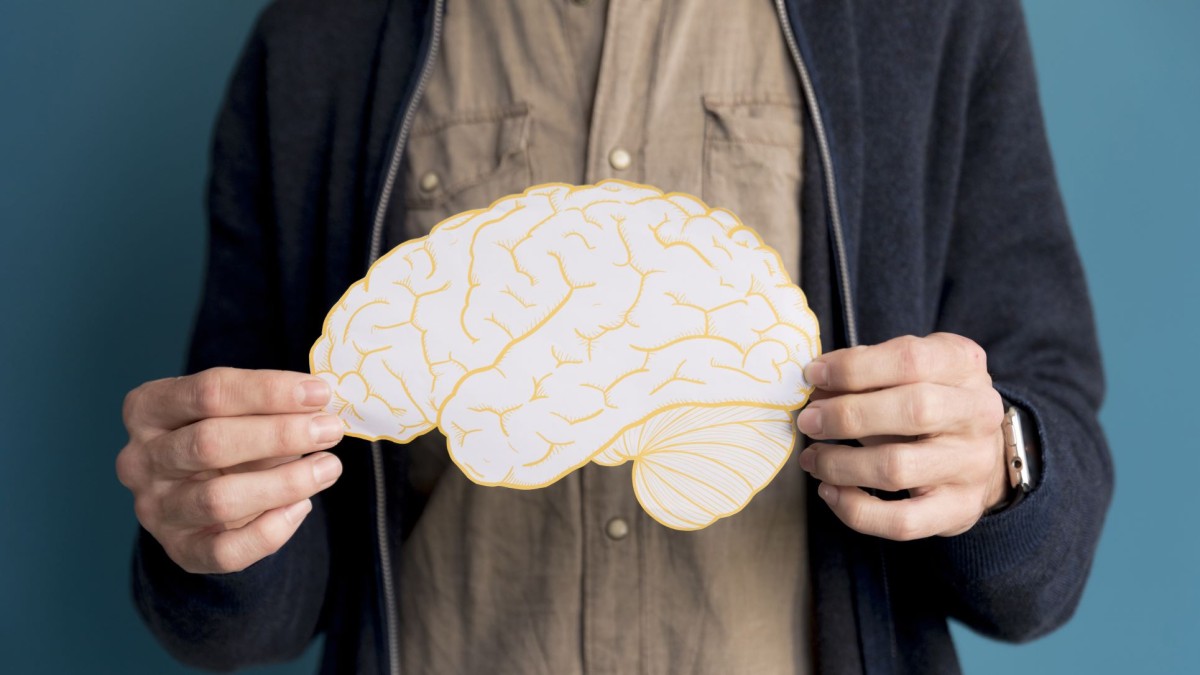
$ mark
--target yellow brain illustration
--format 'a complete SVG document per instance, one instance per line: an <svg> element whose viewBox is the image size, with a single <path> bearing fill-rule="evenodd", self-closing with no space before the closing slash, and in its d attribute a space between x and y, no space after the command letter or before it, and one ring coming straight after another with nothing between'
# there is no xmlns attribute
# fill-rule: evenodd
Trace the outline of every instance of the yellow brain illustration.
<svg viewBox="0 0 1200 675"><path fill-rule="evenodd" d="M803 406L811 390L801 371L819 352L818 326L800 289L790 281L777 253L728 211L710 208L695 197L619 181L606 181L593 186L542 185L443 221L426 237L408 241L379 259L331 310L311 354L311 371L329 382L335 393L329 411L343 419L349 436L405 442L438 427L446 436L450 458L476 483L526 489L547 486L591 460L608 466L634 461L634 491L643 508L660 523L678 529L699 529L740 510L774 477L791 452L795 434L789 413Z"/></svg>

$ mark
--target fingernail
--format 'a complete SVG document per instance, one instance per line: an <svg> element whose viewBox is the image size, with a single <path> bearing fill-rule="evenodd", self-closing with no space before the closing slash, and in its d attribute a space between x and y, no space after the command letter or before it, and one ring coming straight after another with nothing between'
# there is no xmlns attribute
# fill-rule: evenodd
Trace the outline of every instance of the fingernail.
<svg viewBox="0 0 1200 675"><path fill-rule="evenodd" d="M812 361L804 368L804 375L809 384L818 387L822 387L828 385L828 367L826 363L819 361Z"/></svg>
<svg viewBox="0 0 1200 675"><path fill-rule="evenodd" d="M313 463L313 468L314 478L317 484L323 487L333 483L342 471L342 465L340 461L336 456L324 452L323 455Z"/></svg>
<svg viewBox="0 0 1200 675"><path fill-rule="evenodd" d="M308 406L321 406L325 404L330 400L331 392L329 385L323 380L317 379L305 381L301 386L300 399L303 405Z"/></svg>
<svg viewBox="0 0 1200 675"><path fill-rule="evenodd" d="M799 430L810 436L821 434L823 428L822 413L820 409L810 405L800 412L797 418L797 423Z"/></svg>
<svg viewBox="0 0 1200 675"><path fill-rule="evenodd" d="M799 457L799 462L802 469L810 473L815 469L815 451L810 447L802 451Z"/></svg>
<svg viewBox="0 0 1200 675"><path fill-rule="evenodd" d="M834 487L825 483L821 483L818 488L818 494L828 505L833 506L837 505L839 494L838 490Z"/></svg>
<svg viewBox="0 0 1200 675"><path fill-rule="evenodd" d="M312 509L312 504L310 499L306 499L298 502L287 507L284 512L285 517L291 524L295 524L302 520Z"/></svg>
<svg viewBox="0 0 1200 675"><path fill-rule="evenodd" d="M343 436L344 426L340 418L329 415L321 415L313 418L310 423L310 431L314 442L321 445L333 442L338 440Z"/></svg>

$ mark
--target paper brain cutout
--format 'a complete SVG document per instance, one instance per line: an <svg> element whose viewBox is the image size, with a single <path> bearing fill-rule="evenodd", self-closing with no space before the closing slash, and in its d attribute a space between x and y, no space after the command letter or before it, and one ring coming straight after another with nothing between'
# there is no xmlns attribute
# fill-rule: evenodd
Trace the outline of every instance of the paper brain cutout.
<svg viewBox="0 0 1200 675"><path fill-rule="evenodd" d="M789 412L803 406L811 390L801 369L819 353L818 326L800 289L791 282L777 253L728 211L709 208L696 197L618 181L606 181L594 186L542 185L443 221L426 237L405 242L378 260L332 309L311 352L311 370L334 388L330 411L343 419L349 436L404 443L437 427L445 434L451 459L476 483L527 489L547 486L590 461L609 466L633 460L634 492L645 510L660 523L676 529L699 529L738 511L773 478L791 453L795 432Z"/></svg>

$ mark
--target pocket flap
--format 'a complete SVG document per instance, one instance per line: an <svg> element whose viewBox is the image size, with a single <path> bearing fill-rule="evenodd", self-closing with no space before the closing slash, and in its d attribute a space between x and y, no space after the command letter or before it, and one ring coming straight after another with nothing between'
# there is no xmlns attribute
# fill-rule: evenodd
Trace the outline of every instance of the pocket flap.
<svg viewBox="0 0 1200 675"><path fill-rule="evenodd" d="M702 100L710 120L706 127L706 140L713 142L727 142L744 144L772 145L793 148L801 148L803 140L803 111L800 104L783 95L756 94L752 95L705 95Z"/></svg>
<svg viewBox="0 0 1200 675"><path fill-rule="evenodd" d="M529 133L529 106L523 102L505 106L463 111L436 118L416 121L405 152L408 169L405 189L406 203L413 208L430 207L503 171L525 166L523 161L517 161L526 151Z"/></svg>

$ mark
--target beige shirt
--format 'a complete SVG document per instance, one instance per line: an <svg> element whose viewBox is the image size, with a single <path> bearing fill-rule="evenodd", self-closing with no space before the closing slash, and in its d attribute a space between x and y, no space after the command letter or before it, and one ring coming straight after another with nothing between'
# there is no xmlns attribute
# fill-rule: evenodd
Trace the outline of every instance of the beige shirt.
<svg viewBox="0 0 1200 675"><path fill-rule="evenodd" d="M424 234L442 219L543 182L591 183L614 177L698 195L711 205L730 209L780 251L793 280L799 273L802 106L796 75L771 1L675 0L448 0L442 43L406 149L406 221L393 226L392 243ZM429 496L424 512L403 547L400 560L400 639L405 673L803 673L811 671L811 592L806 546L803 473L792 460L743 511L696 533L670 530L644 515L633 494L629 463L613 469L590 464L545 489L524 491L474 485L448 462L443 437L432 432L401 451L413 452L412 481Z"/></svg>

